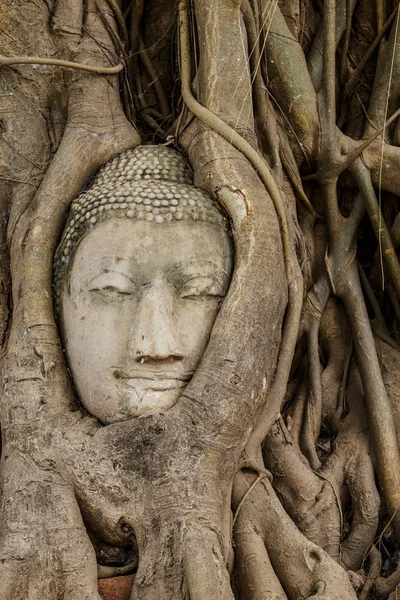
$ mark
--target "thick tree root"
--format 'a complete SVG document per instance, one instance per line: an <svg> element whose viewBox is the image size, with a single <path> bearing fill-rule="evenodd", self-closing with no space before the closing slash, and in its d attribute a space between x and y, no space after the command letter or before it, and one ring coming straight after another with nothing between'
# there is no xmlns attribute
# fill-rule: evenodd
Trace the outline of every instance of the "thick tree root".
<svg viewBox="0 0 400 600"><path fill-rule="evenodd" d="M248 532L250 526L263 541L272 566L282 586L290 600L313 597L334 600L355 600L356 596L345 571L319 547L305 538L290 519L277 498L269 481L265 477L253 490L242 507L234 531L235 542L239 544L242 531ZM234 492L234 505L238 503L255 477L249 473L240 472L235 479ZM244 556L241 560L242 568L242 577L245 578L251 567L246 567ZM266 562L266 557L261 553L258 560ZM252 552L246 560L255 561ZM241 587L247 586L245 580ZM253 583L257 590L257 581ZM238 533L240 538L235 541ZM260 543L257 547L262 550Z"/></svg>
<svg viewBox="0 0 400 600"><path fill-rule="evenodd" d="M233 595L227 570L218 537L214 532L198 523L183 519L177 521L169 527L164 522L159 532L151 532L152 538L147 540L141 557L132 592L132 600L158 600L162 599L179 600L211 600L233 600Z"/></svg>
<svg viewBox="0 0 400 600"><path fill-rule="evenodd" d="M285 436L282 430L283 425L276 423L267 437L263 449L264 462L273 475L273 486L278 494L285 509L299 529L308 539L318 545L338 561L339 555L341 524L341 517L335 485L328 482L329 477L320 477L317 472L312 470L295 441L291 437L288 431Z"/></svg>
<svg viewBox="0 0 400 600"><path fill-rule="evenodd" d="M252 522L241 519L241 524L235 527L235 571L239 589L240 598L248 600L287 600L287 597L272 566L262 538Z"/></svg>

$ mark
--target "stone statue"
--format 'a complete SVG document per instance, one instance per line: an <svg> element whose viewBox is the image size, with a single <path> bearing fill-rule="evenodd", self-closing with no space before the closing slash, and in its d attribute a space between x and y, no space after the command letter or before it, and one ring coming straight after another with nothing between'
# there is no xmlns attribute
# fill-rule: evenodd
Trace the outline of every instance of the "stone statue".
<svg viewBox="0 0 400 600"><path fill-rule="evenodd" d="M193 374L204 352L220 303L228 289L232 267L232 245L226 221L209 196L201 190L194 187L190 171L183 157L176 151L163 146L141 146L116 157L101 169L88 189L74 201L55 259L55 280L56 304L66 356L79 397L86 410L106 425L146 414L162 412L174 405Z"/></svg>

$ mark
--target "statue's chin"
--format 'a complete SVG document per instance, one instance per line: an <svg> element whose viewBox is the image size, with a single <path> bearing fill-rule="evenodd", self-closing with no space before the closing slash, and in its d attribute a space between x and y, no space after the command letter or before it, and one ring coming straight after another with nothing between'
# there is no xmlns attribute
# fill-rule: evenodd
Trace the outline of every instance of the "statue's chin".
<svg viewBox="0 0 400 600"><path fill-rule="evenodd" d="M186 386L181 383L170 389L153 389L151 388L143 389L143 387L125 389L123 394L119 395L117 401L113 402L107 401L107 407L87 407L89 411L101 421L105 425L128 420L150 414L154 414L164 412L174 406Z"/></svg>

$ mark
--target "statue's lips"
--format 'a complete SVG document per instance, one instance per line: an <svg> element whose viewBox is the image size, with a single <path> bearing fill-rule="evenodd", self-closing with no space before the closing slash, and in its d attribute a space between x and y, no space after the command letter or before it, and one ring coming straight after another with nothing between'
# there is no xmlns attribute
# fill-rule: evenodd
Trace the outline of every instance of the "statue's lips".
<svg viewBox="0 0 400 600"><path fill-rule="evenodd" d="M171 373L171 371L154 372L149 370L141 370L140 373L136 372L126 372L116 370L118 371L114 371L114 377L120 381L124 386L137 390L146 390L159 391L176 390L184 387L191 378L192 374L187 372L182 374Z"/></svg>
<svg viewBox="0 0 400 600"><path fill-rule="evenodd" d="M149 392L158 392L177 391L182 390L191 379L193 372L186 371L179 373L167 368L160 369L159 371L154 370L148 369L132 369L132 371L118 370L118 369L113 372L114 377L119 380L119 385L126 390L127 388L132 390L140 397Z"/></svg>
<svg viewBox="0 0 400 600"><path fill-rule="evenodd" d="M138 388L151 390L154 391L160 391L175 390L184 386L185 386L186 382L178 378L168 379L142 378L144 377L133 377L128 378L121 378L124 384L128 387L134 389L138 389Z"/></svg>

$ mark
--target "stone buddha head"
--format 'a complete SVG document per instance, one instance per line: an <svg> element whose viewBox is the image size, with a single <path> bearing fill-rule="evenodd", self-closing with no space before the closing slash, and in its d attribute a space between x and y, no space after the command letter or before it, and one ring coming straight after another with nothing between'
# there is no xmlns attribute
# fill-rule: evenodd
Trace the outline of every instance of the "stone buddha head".
<svg viewBox="0 0 400 600"><path fill-rule="evenodd" d="M232 267L232 244L226 221L208 195L203 191L194 187L190 171L184 159L177 151L161 146L141 146L117 156L98 172L90 188L73 202L67 224L54 259L56 304L66 357L81 402L88 412L106 424L167 410L174 405L195 371L206 347L220 304L228 289Z"/></svg>

